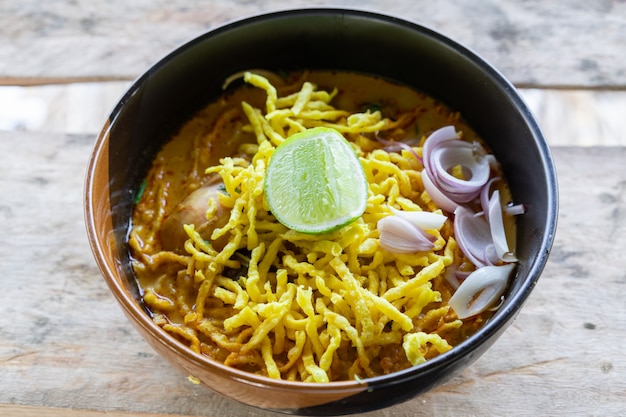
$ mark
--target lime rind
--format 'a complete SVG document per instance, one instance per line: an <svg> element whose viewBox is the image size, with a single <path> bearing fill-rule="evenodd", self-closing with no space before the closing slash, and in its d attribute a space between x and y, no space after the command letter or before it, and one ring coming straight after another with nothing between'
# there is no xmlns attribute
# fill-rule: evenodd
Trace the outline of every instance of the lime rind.
<svg viewBox="0 0 626 417"><path fill-rule="evenodd" d="M309 234L321 234L335 231L359 218L365 210L367 202L368 186L364 171L357 154L347 140L338 131L328 128L317 127L291 136L275 149L267 168L264 189L269 208L278 221L290 229Z"/></svg>

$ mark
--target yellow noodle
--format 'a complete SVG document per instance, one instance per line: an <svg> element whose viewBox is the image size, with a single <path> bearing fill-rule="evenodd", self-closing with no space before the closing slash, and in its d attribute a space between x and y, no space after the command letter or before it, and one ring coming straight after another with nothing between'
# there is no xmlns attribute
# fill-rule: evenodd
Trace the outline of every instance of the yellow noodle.
<svg viewBox="0 0 626 417"><path fill-rule="evenodd" d="M421 182L421 161L410 152L388 153L373 139L372 133L383 131L398 134L415 119L419 109L400 114L393 120L384 117L380 111L352 113L334 107L331 103L338 91L320 91L315 83L305 81L285 95L261 75L245 72L244 81L266 92L265 109L256 108L245 101L240 104L248 123L242 130L253 133L257 143L240 145L239 150L252 158L227 157L204 171L208 175L220 175L226 190L207 206L207 218L214 216L219 204L230 212L227 223L212 232L211 239L228 238L227 243L219 250L203 239L191 224L184 227L188 237L184 254L154 250L155 240L166 210L162 202L167 191L161 186L147 191L141 206L150 227L132 229L129 239L136 271L170 267L188 288L176 288L167 276L158 280L144 294L145 303L156 310L155 322L199 352L216 350L226 365L251 369L270 378L322 382L342 378L362 378L379 374L378 362L386 347L402 347L407 364L419 364L431 356L452 348L443 335L457 331L462 323L444 306L450 290L441 293L442 274L449 265L461 265L457 244L448 233L432 231L436 239L434 250L409 255L392 254L381 249L376 224L381 218L392 214L391 209L440 211L423 190ZM369 182L369 194L365 212L361 218L337 231L320 235L303 234L289 229L277 222L269 210L263 191L265 170L275 148L293 133L315 126L333 127L351 139ZM236 112L229 110L215 125L222 128ZM198 154L193 152L192 172L200 172ZM182 323L175 323L174 312L184 318ZM241 249L250 255L248 259L241 258ZM414 151L421 156L421 146L415 146Z"/></svg>

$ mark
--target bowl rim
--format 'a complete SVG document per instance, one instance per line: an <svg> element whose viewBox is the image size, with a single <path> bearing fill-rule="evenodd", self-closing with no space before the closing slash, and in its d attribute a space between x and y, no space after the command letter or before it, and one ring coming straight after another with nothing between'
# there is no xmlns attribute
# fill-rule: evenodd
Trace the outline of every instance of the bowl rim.
<svg viewBox="0 0 626 417"><path fill-rule="evenodd" d="M515 88L497 69L472 50L453 39L423 24L392 15L384 12L343 7L305 7L259 13L225 22L181 44L154 63L132 82L111 112L107 122L99 134L89 159L84 190L84 214L89 242L97 264L110 289L126 314L132 316L142 328L168 349L203 367L213 368L242 382L273 388L301 389L311 393L342 390L358 392L367 387L411 378L415 374L427 374L454 362L457 357L465 356L478 349L482 344L481 339L489 339L504 329L506 324L515 318L536 284L546 263L553 242L557 224L558 210L558 191L556 173L550 150L538 124L522 97L518 94ZM239 29L251 24L274 19L283 19L293 16L330 15L341 14L351 18L364 18L403 27L420 33L461 53L488 75L492 82L505 90L533 134L548 181L547 186L548 208L545 233L541 240L539 256L532 260L525 280L509 302L474 334L448 351L421 364L388 374L356 380L333 381L324 383L278 380L236 369L193 351L172 337L160 327L155 324L123 285L115 278L120 272L104 255L110 249L96 230L96 208L98 196L93 190L104 185L108 192L108 184L95 184L102 179L100 160L107 161L109 137L112 127L128 101L151 75L185 51L204 41L221 33Z"/></svg>

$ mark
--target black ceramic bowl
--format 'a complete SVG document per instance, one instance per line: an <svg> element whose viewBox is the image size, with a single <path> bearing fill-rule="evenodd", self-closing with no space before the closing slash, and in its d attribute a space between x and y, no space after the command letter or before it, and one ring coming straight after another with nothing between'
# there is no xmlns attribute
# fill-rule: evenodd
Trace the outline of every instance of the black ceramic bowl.
<svg viewBox="0 0 626 417"><path fill-rule="evenodd" d="M338 9L307 9L272 13L230 23L209 32L176 49L136 80L114 109L95 146L89 166L85 194L87 228L95 257L110 288L130 320L147 341L168 361L222 395L252 406L288 413L308 415L333 415L363 412L402 402L442 384L468 366L490 347L513 320L534 287L546 262L555 232L557 217L557 182L549 149L537 123L513 86L496 70L473 52L433 30L396 18L368 12ZM277 381L232 369L192 352L156 326L142 308L129 262L129 253L126 239L133 198L151 160L169 135L195 111L221 94L223 81L234 73L253 68L276 70L323 69L354 71L382 76L419 89L441 100L459 112L488 144L503 167L515 200L526 204L527 212L518 219L517 254L520 261L517 273L505 296L505 301L490 321L476 334L451 350L421 365L389 375L364 380L317 384Z"/></svg>

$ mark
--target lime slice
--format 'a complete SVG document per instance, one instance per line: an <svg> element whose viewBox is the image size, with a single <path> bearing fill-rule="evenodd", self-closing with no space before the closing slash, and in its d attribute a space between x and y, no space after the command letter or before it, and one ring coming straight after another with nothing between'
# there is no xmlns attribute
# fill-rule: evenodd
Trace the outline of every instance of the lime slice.
<svg viewBox="0 0 626 417"><path fill-rule="evenodd" d="M292 135L277 147L272 156L266 170L264 189L269 208L278 221L290 229L311 234L319 234L334 231L352 222L362 215L366 207L368 188L366 177L358 157L348 141L338 132L332 129L319 127L311 129Z"/></svg>

